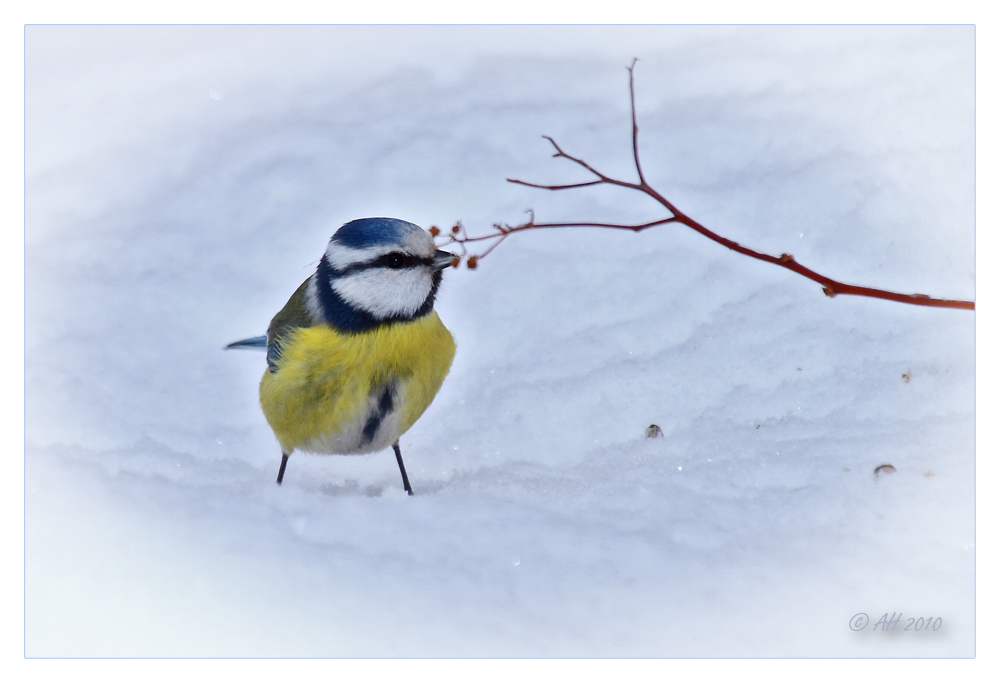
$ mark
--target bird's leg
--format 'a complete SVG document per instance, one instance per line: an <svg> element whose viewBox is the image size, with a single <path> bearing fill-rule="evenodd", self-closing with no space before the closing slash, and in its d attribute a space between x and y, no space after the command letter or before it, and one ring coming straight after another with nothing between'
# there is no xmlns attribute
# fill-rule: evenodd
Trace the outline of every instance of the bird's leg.
<svg viewBox="0 0 1000 683"><path fill-rule="evenodd" d="M290 455L286 453L282 453L282 458L277 478L277 484L280 486L282 483L287 463L289 456Z"/></svg>
<svg viewBox="0 0 1000 683"><path fill-rule="evenodd" d="M411 496L414 495L408 479L402 458L398 441L392 445L402 477L405 491Z"/></svg>

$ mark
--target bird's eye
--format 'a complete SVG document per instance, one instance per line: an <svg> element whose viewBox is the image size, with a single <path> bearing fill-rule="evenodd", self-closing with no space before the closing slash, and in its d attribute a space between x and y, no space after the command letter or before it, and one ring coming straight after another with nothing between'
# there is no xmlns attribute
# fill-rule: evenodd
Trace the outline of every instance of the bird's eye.
<svg viewBox="0 0 1000 683"><path fill-rule="evenodd" d="M386 265L391 268L396 269L402 268L406 265L406 261L404 255L394 251L386 256Z"/></svg>

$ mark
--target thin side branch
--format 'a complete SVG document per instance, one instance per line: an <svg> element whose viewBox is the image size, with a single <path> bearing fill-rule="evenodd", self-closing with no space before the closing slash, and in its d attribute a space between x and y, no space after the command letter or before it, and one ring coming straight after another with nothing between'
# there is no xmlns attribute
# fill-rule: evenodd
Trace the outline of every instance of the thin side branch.
<svg viewBox="0 0 1000 683"><path fill-rule="evenodd" d="M464 258L469 268L475 268L479 259L487 255L511 234L527 230L552 228L597 227L638 232L650 228L671 223L679 223L730 249L746 256L785 268L820 284L826 296L848 295L870 297L923 306L975 310L973 301L941 299L922 294L903 294L880 289L843 283L816 272L798 263L791 254L785 253L775 256L756 251L715 233L685 214L646 182L639 159L638 132L635 103L634 70L637 59L628 67L632 130L632 151L638 182L630 182L606 176L583 160L566 153L552 137L543 136L555 149L554 158L564 158L576 164L595 176L596 180L571 184L549 185L508 178L508 182L533 188L555 191L602 185L611 185L639 191L653 199L669 212L669 217L636 225L586 222L556 223L535 223L533 210L528 221L519 225L495 224L493 234L469 237L461 223L457 223L439 246L458 245L462 252L452 262L456 267ZM478 255L468 255L465 243L495 240L486 251ZM431 227L432 234L437 237L441 232L437 227Z"/></svg>
<svg viewBox="0 0 1000 683"><path fill-rule="evenodd" d="M632 145L634 162L641 185L646 186L646 182L642 170L639 158L638 143L638 130L635 101L634 76L634 67L638 60L634 58L632 64L627 68L629 72L629 83L632 132Z"/></svg>
<svg viewBox="0 0 1000 683"><path fill-rule="evenodd" d="M588 182L564 185L544 185L508 178L507 181L511 183L536 188L551 190L557 190L572 189L602 184L605 182L601 180L597 180Z"/></svg>

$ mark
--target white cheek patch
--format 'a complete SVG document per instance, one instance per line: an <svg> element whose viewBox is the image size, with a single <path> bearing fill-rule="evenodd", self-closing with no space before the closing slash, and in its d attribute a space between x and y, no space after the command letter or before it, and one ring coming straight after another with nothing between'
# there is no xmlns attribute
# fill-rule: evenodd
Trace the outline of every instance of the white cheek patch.
<svg viewBox="0 0 1000 683"><path fill-rule="evenodd" d="M332 289L351 306L367 311L377 318L388 318L394 316L412 316L422 305L430 293L432 286L432 275L424 268L406 268L399 270L384 268L371 268L334 279L330 282Z"/></svg>

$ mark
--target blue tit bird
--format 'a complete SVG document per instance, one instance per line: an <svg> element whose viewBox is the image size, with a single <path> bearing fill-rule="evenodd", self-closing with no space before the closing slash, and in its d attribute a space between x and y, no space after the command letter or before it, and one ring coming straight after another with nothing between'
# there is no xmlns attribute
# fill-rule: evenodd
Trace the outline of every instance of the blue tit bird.
<svg viewBox="0 0 1000 683"><path fill-rule="evenodd" d="M391 218L365 218L348 222L335 232L315 272L304 281L270 323L266 336L237 341L225 348L265 348L267 367L259 386L260 404L283 452L276 482L281 485L289 457L294 450L325 454L367 454L392 446L407 493L413 495L402 458L398 440L428 408L450 369L456 347L452 336L432 308L445 268L451 264L453 254L436 249L431 235L413 223Z"/></svg>

